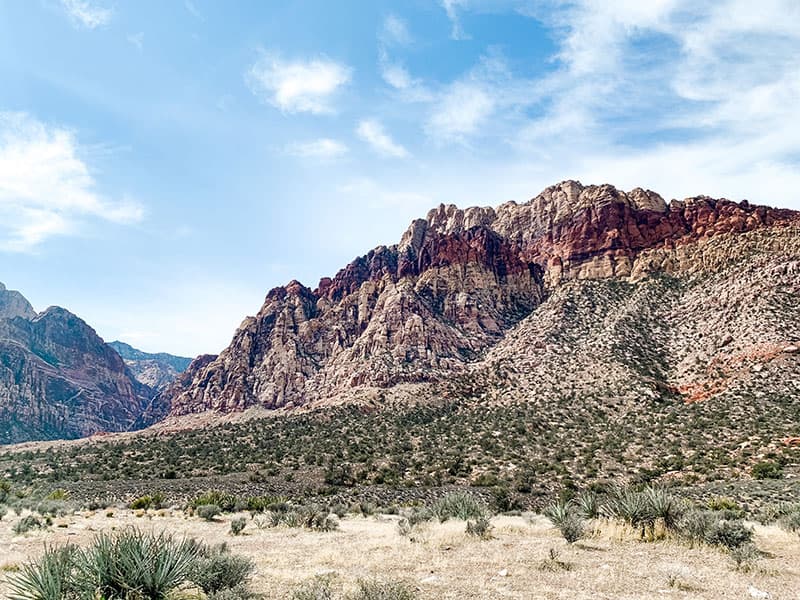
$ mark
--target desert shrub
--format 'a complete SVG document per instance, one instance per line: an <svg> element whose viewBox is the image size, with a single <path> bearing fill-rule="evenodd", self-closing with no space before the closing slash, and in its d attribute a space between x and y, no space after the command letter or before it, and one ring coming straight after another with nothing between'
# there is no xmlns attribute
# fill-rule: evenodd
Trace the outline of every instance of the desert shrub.
<svg viewBox="0 0 800 600"><path fill-rule="evenodd" d="M245 587L256 566L250 559L230 553L225 544L212 547L198 545L198 556L188 577L194 583L210 596L228 590L236 590Z"/></svg>
<svg viewBox="0 0 800 600"><path fill-rule="evenodd" d="M648 534L654 536L656 523L661 522L668 531L677 531L685 510L684 504L681 500L664 489L659 487L648 486L641 490L630 487L617 486L612 488L606 501L600 506L599 513L606 517L622 521L640 530L642 539Z"/></svg>
<svg viewBox="0 0 800 600"><path fill-rule="evenodd" d="M572 569L572 564L561 560L559 551L554 548L551 548L546 558L539 562L538 569L541 571L553 572L568 571Z"/></svg>
<svg viewBox="0 0 800 600"><path fill-rule="evenodd" d="M707 508L712 511L730 513L738 513L740 518L744 515L744 511L738 503L729 497L717 496L709 499L706 504Z"/></svg>
<svg viewBox="0 0 800 600"><path fill-rule="evenodd" d="M434 502L430 509L433 514L441 523L451 518L463 520L473 519L486 516L488 514L488 510L484 502L480 499L466 492L454 492L446 495Z"/></svg>
<svg viewBox="0 0 800 600"><path fill-rule="evenodd" d="M551 504L544 510L544 514L559 530L566 541L571 544L577 541L583 537L585 532L585 523L574 503L571 501L560 500Z"/></svg>
<svg viewBox="0 0 800 600"><path fill-rule="evenodd" d="M753 465L750 472L755 479L780 479L783 474L783 469L781 465L774 461L763 461Z"/></svg>
<svg viewBox="0 0 800 600"><path fill-rule="evenodd" d="M0 505L0 521L7 513L7 507Z"/></svg>
<svg viewBox="0 0 800 600"><path fill-rule="evenodd" d="M8 583L11 591L10 598L14 600L61 600L76 596L76 583L74 575L75 567L75 558L78 551L75 546L69 545L61 547L45 547L44 553L38 561L25 564L20 571L9 576Z"/></svg>
<svg viewBox="0 0 800 600"><path fill-rule="evenodd" d="M753 543L747 542L730 549L730 555L734 563L735 571L749 572L754 568L755 564L760 556L760 553Z"/></svg>
<svg viewBox="0 0 800 600"><path fill-rule="evenodd" d="M374 515L376 508L376 504L369 502L359 502L354 504L351 508L351 512L365 517Z"/></svg>
<svg viewBox="0 0 800 600"><path fill-rule="evenodd" d="M241 534L244 529L246 525L246 520L243 516L232 520L230 524L230 530L232 535L237 536Z"/></svg>
<svg viewBox="0 0 800 600"><path fill-rule="evenodd" d="M726 520L721 520L716 522L707 534L705 540L708 544L721 546L731 550L738 547L752 542L753 534L753 530L747 527L742 520L737 520L730 521Z"/></svg>
<svg viewBox="0 0 800 600"><path fill-rule="evenodd" d="M597 519L600 515L600 509L599 500L597 494L591 490L587 490L577 495L575 499L575 503L579 513L584 519Z"/></svg>
<svg viewBox="0 0 800 600"><path fill-rule="evenodd" d="M49 494L45 497L48 500L64 501L69 499L69 492L61 488L57 488L59 489L54 490Z"/></svg>
<svg viewBox="0 0 800 600"><path fill-rule="evenodd" d="M333 600L334 596L330 576L317 576L312 579L301 584L298 588L293 591L292 600Z"/></svg>
<svg viewBox="0 0 800 600"><path fill-rule="evenodd" d="M467 520L466 530L466 534L472 536L485 540L491 539L492 535L491 532L493 528L489 519L485 516L481 516L474 521Z"/></svg>
<svg viewBox="0 0 800 600"><path fill-rule="evenodd" d="M251 600L256 597L249 588L247 585L240 585L235 587L220 590L207 595L205 600Z"/></svg>
<svg viewBox="0 0 800 600"><path fill-rule="evenodd" d="M220 507L215 504L203 504L198 507L196 511L199 517L205 520L210 521L214 520L221 512Z"/></svg>
<svg viewBox="0 0 800 600"><path fill-rule="evenodd" d="M33 515L29 515L19 520L13 527L14 534L20 535L35 529L42 529L46 527L46 524L39 518Z"/></svg>
<svg viewBox="0 0 800 600"><path fill-rule="evenodd" d="M699 542L705 542L711 532L718 522L719 518L714 511L706 510L690 510L682 518L679 524L678 529L679 535L693 544Z"/></svg>
<svg viewBox="0 0 800 600"><path fill-rule="evenodd" d="M114 534L99 534L87 549L76 555L76 584L80 592L79 597L116 599L129 598L145 598L149 600L163 600L172 591L188 579L198 558L198 545L185 540L177 540L167 533L154 534L132 529L126 529Z"/></svg>
<svg viewBox="0 0 800 600"><path fill-rule="evenodd" d="M163 507L165 503L165 499L162 493L159 492L151 495L145 495L138 498L131 502L129 506L131 509L138 510L142 509L146 510L151 509L159 509Z"/></svg>
<svg viewBox="0 0 800 600"><path fill-rule="evenodd" d="M346 600L414 600L415 595L411 588L402 582L390 581L368 580L360 580L357 585L357 589L346 596Z"/></svg>
<svg viewBox="0 0 800 600"><path fill-rule="evenodd" d="M795 532L800 532L800 507L798 509L781 516L778 521L779 526L786 531Z"/></svg>
<svg viewBox="0 0 800 600"><path fill-rule="evenodd" d="M189 503L189 508L196 509L204 505L215 505L223 512L232 512L236 509L238 501L235 495L215 490L211 490L193 498Z"/></svg>

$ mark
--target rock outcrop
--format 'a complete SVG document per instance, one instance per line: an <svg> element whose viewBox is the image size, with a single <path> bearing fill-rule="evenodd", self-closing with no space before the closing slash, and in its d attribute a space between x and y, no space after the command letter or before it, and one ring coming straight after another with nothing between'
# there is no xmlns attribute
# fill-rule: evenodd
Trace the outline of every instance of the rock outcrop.
<svg viewBox="0 0 800 600"><path fill-rule="evenodd" d="M0 319L0 444L34 440L81 437L101 432L129 430L150 404L154 391L136 380L117 352L105 344L92 328L75 315L60 307L51 307L37 315L21 294L3 289L0 294L3 315Z"/></svg>
<svg viewBox="0 0 800 600"><path fill-rule="evenodd" d="M229 346L218 357L199 360L157 399L160 406L170 406L173 415L213 410L228 412L259 406L269 408L294 407L341 397L369 388L389 388L399 383L443 382L468 371L513 328L569 282L617 279L633 282L655 272L681 274L714 262L714 256L704 256L700 265L691 259L707 242L759 230L792 226L800 216L797 212L700 197L666 203L657 193L637 188L628 194L608 185L588 186L569 181L550 187L526 204L506 203L496 208L441 206L412 223L397 246L380 247L353 261L333 278L324 278L313 291L296 281L270 291L259 313L243 321Z"/></svg>

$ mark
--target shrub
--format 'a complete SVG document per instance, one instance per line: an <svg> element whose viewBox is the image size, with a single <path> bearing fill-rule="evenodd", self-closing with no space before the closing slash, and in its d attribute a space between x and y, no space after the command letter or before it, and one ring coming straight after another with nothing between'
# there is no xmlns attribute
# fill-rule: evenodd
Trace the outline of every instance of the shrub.
<svg viewBox="0 0 800 600"><path fill-rule="evenodd" d="M138 498L131 502L129 506L131 509L138 510L142 509L146 510L151 509L159 509L163 507L165 502L165 499L163 494L159 492L152 495L145 495Z"/></svg>
<svg viewBox="0 0 800 600"><path fill-rule="evenodd" d="M748 572L752 570L756 562L760 556L760 553L754 544L748 542L731 549L730 554L734 562L735 571Z"/></svg>
<svg viewBox="0 0 800 600"><path fill-rule="evenodd" d="M126 529L112 535L102 534L97 536L90 547L77 555L76 581L82 598L118 598L139 597L154 600L162 600L172 591L188 579L198 557L199 549L196 544L183 540L179 541L165 533L157 534L145 533L135 529Z"/></svg>
<svg viewBox="0 0 800 600"><path fill-rule="evenodd" d="M33 515L29 515L19 520L14 526L13 530L15 534L20 535L28 532L34 529L43 529L47 525L40 519Z"/></svg>
<svg viewBox="0 0 800 600"><path fill-rule="evenodd" d="M575 499L576 504L580 515L586 519L597 519L600 515L600 509L598 497L596 493L590 490L588 490L579 494Z"/></svg>
<svg viewBox="0 0 800 600"><path fill-rule="evenodd" d="M311 580L303 583L300 587L295 590L291 596L292 600L333 600L334 596L331 584L331 576L316 576Z"/></svg>
<svg viewBox="0 0 800 600"><path fill-rule="evenodd" d="M432 514L442 522L452 518L464 520L472 519L488 515L488 510L484 502L478 498L466 492L455 492L446 495L435 502L431 507Z"/></svg>
<svg viewBox="0 0 800 600"><path fill-rule="evenodd" d="M347 600L414 600L415 596L411 588L402 582L369 580L360 580L358 584L357 590L347 596Z"/></svg>
<svg viewBox="0 0 800 600"><path fill-rule="evenodd" d="M215 490L211 490L192 499L189 503L189 508L196 509L204 505L215 505L223 512L233 512L236 508L238 503L235 495Z"/></svg>
<svg viewBox="0 0 800 600"><path fill-rule="evenodd" d="M7 509L5 506L1 505L0 506L0 521L7 513Z"/></svg>
<svg viewBox="0 0 800 600"><path fill-rule="evenodd" d="M46 498L48 500L64 501L69 499L69 492L61 488L60 488L51 492Z"/></svg>
<svg viewBox="0 0 800 600"><path fill-rule="evenodd" d="M491 539L491 532L493 528L489 519L484 516L480 516L474 521L467 521L466 531L467 535L477 537L483 540Z"/></svg>
<svg viewBox="0 0 800 600"><path fill-rule="evenodd" d="M572 565L570 563L560 560L560 552L552 547L549 551L548 557L539 562L538 569L541 571L555 572L564 571L568 571L572 569Z"/></svg>
<svg viewBox="0 0 800 600"><path fill-rule="evenodd" d="M199 517L205 520L210 521L214 520L221 512L220 507L215 504L202 504L197 509L197 513Z"/></svg>
<svg viewBox="0 0 800 600"><path fill-rule="evenodd" d="M656 523L661 522L668 531L676 531L678 527L685 510L683 502L662 488L649 486L640 491L630 487L618 487L613 487L607 500L600 508L599 512L609 518L620 520L640 530L642 539L649 534L654 535Z"/></svg>
<svg viewBox="0 0 800 600"><path fill-rule="evenodd" d="M232 535L237 536L241 534L244 529L246 525L246 520L243 516L232 520L230 526L230 530Z"/></svg>
<svg viewBox="0 0 800 600"><path fill-rule="evenodd" d="M730 550L752 542L753 534L753 530L749 528L740 520L719 520L711 529L707 534L705 541L710 544L722 546Z"/></svg>
<svg viewBox="0 0 800 600"><path fill-rule="evenodd" d="M247 558L231 554L225 545L210 547L199 545L198 550L198 557L188 578L199 587L208 595L215 594L227 590L232 590L243 587L255 569L254 563Z"/></svg>
<svg viewBox="0 0 800 600"><path fill-rule="evenodd" d="M774 461L763 461L753 465L750 472L755 479L781 479L783 472L782 466L778 463Z"/></svg>
<svg viewBox="0 0 800 600"><path fill-rule="evenodd" d="M708 539L709 534L716 525L719 520L718 516L713 511L705 510L691 510L684 515L679 524L678 529L679 535L693 544L699 542L704 542Z"/></svg>
<svg viewBox="0 0 800 600"><path fill-rule="evenodd" d="M562 499L550 505L544 510L544 514L559 530L566 541L571 544L577 541L583 537L585 532L585 523L572 501L566 501Z"/></svg>
<svg viewBox="0 0 800 600"><path fill-rule="evenodd" d="M67 598L74 597L76 590L76 582L74 577L75 565L75 557L78 551L75 546L68 545L61 547L46 547L42 556L38 561L25 564L20 571L8 577L8 581L11 592L10 599L15 600L61 600Z"/></svg>

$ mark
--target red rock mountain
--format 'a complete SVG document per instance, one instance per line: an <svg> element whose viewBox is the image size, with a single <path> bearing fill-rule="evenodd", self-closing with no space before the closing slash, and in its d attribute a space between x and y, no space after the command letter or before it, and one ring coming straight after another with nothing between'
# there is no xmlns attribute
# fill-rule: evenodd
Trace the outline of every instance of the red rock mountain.
<svg viewBox="0 0 800 600"><path fill-rule="evenodd" d="M413 223L396 246L382 246L353 261L332 278L324 278L313 291L296 281L270 291L257 315L244 319L229 346L217 357L200 358L156 400L160 412L171 406L173 416L210 410L229 412L256 406L272 409L348 399L380 390L402 392L404 385L431 384L424 393L441 394L449 383L472 372L489 369L492 360L530 362L531 373L545 363L569 368L554 358L554 332L572 313L559 313L588 291L585 282L614 281L630 283L630 298L613 309L622 312L636 297L637 285L665 273L686 282L697 274L725 268L761 252L767 262L782 251L776 267L790 271L792 253L800 249L800 213L702 196L666 203L658 194L637 188L627 194L609 185L587 186L568 181L552 186L525 204L510 202L494 208L441 206ZM673 371L642 375L644 384L658 390L677 390L680 385L689 385L685 369L669 367ZM521 381L522 394L560 374L547 371L536 381ZM696 310L689 295L672 299L683 311ZM624 349L610 361L609 374L627 360ZM796 333L775 330L776 349L784 341L779 337ZM578 338L561 353L569 353L581 345ZM504 382L493 382L484 380L496 392ZM536 329L548 314L547 329ZM649 303L646 311L656 311L658 305ZM649 351L644 343L642 363Z"/></svg>

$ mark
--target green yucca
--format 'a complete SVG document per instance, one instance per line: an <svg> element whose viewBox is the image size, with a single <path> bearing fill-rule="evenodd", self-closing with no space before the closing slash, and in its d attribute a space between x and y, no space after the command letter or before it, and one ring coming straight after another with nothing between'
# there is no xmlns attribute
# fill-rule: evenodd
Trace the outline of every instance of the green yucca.
<svg viewBox="0 0 800 600"><path fill-rule="evenodd" d="M10 598L14 600L65 600L77 598L76 582L74 577L75 565L75 558L79 551L74 545L67 545L62 547L45 547L44 553L38 561L25 564L19 572L9 576L8 580L11 591Z"/></svg>
<svg viewBox="0 0 800 600"><path fill-rule="evenodd" d="M452 492L435 501L431 507L431 512L441 523L451 518L463 520L473 519L486 516L489 513L488 508L482 500L471 494L464 492Z"/></svg>
<svg viewBox="0 0 800 600"><path fill-rule="evenodd" d="M177 540L167 533L152 534L133 529L127 529L113 535L99 534L90 547L77 557L77 579L81 591L90 597L98 595L107 600L127 599L139 597L151 600L162 600L188 578L198 558L200 548L191 541Z"/></svg>

